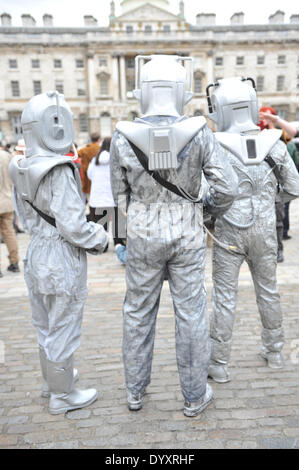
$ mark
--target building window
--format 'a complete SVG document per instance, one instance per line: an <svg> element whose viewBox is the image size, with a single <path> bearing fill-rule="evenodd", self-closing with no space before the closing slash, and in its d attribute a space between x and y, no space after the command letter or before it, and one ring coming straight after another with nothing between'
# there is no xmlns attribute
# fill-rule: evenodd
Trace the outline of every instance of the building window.
<svg viewBox="0 0 299 470"><path fill-rule="evenodd" d="M77 96L85 96L86 94L86 85L84 80L77 80Z"/></svg>
<svg viewBox="0 0 299 470"><path fill-rule="evenodd" d="M216 57L215 61L215 65L218 66L223 66L223 57Z"/></svg>
<svg viewBox="0 0 299 470"><path fill-rule="evenodd" d="M299 108L297 108L296 111L296 118L295 116L296 121L299 121Z"/></svg>
<svg viewBox="0 0 299 470"><path fill-rule="evenodd" d="M285 64L286 62L286 56L284 55L278 55L277 62L279 64Z"/></svg>
<svg viewBox="0 0 299 470"><path fill-rule="evenodd" d="M20 95L20 90L19 81L11 81L11 88L12 96L15 97L19 97Z"/></svg>
<svg viewBox="0 0 299 470"><path fill-rule="evenodd" d="M280 119L288 120L288 106L286 105L282 105L281 107L277 106L276 107L277 114L282 118Z"/></svg>
<svg viewBox="0 0 299 470"><path fill-rule="evenodd" d="M100 76L100 95L107 96L109 94L108 79L106 76L102 76L101 78Z"/></svg>
<svg viewBox="0 0 299 470"><path fill-rule="evenodd" d="M58 80L56 81L55 82L55 88L59 93L64 94L64 84L62 80Z"/></svg>
<svg viewBox="0 0 299 470"><path fill-rule="evenodd" d="M60 59L54 59L54 68L57 68L55 69L60 68L58 69L62 68L62 60Z"/></svg>
<svg viewBox="0 0 299 470"><path fill-rule="evenodd" d="M134 69L135 67L135 59L133 58L126 58L126 67L129 69Z"/></svg>
<svg viewBox="0 0 299 470"><path fill-rule="evenodd" d="M84 68L84 60L82 59L76 59L76 68Z"/></svg>
<svg viewBox="0 0 299 470"><path fill-rule="evenodd" d="M203 88L202 77L198 76L195 76L194 85L194 90L195 94L201 94L203 92Z"/></svg>
<svg viewBox="0 0 299 470"><path fill-rule="evenodd" d="M38 59L33 59L32 58L31 63L32 68L37 69L41 68L40 67L40 60Z"/></svg>
<svg viewBox="0 0 299 470"><path fill-rule="evenodd" d="M278 76L277 78L276 91L280 92L284 90L285 81L285 77L282 75Z"/></svg>
<svg viewBox="0 0 299 470"><path fill-rule="evenodd" d="M16 141L19 140L22 136L21 116L22 115L13 115L12 118L12 126L14 134L14 137Z"/></svg>
<svg viewBox="0 0 299 470"><path fill-rule="evenodd" d="M128 78L127 81L127 92L133 91L135 88L135 79L131 78Z"/></svg>
<svg viewBox="0 0 299 470"><path fill-rule="evenodd" d="M12 69L17 69L18 66L17 61L16 59L9 59L9 68Z"/></svg>
<svg viewBox="0 0 299 470"><path fill-rule="evenodd" d="M196 111L195 109L194 116L202 116L203 114L202 110L198 109Z"/></svg>
<svg viewBox="0 0 299 470"><path fill-rule="evenodd" d="M87 115L85 113L81 113L80 115L79 113L79 132L89 132L88 119Z"/></svg>
<svg viewBox="0 0 299 470"><path fill-rule="evenodd" d="M132 34L133 32L133 26L131 25L127 25L126 28L126 33L128 34Z"/></svg>
<svg viewBox="0 0 299 470"><path fill-rule="evenodd" d="M146 35L148 35L152 34L152 26L150 25L145 25L144 31Z"/></svg>
<svg viewBox="0 0 299 470"><path fill-rule="evenodd" d="M260 65L264 65L265 63L265 57L263 56L258 56L257 59L257 64Z"/></svg>
<svg viewBox="0 0 299 470"><path fill-rule="evenodd" d="M103 139L105 137L110 137L112 133L111 130L111 118L109 114L107 113L103 113L100 118L100 133Z"/></svg>
<svg viewBox="0 0 299 470"><path fill-rule="evenodd" d="M163 33L165 34L169 34L171 32L171 28L170 25L163 25Z"/></svg>
<svg viewBox="0 0 299 470"><path fill-rule="evenodd" d="M244 56L238 56L236 59L236 65L240 66L243 65L244 65Z"/></svg>
<svg viewBox="0 0 299 470"><path fill-rule="evenodd" d="M102 67L106 67L107 65L107 58L101 57L99 59L99 66Z"/></svg>
<svg viewBox="0 0 299 470"><path fill-rule="evenodd" d="M33 81L33 89L34 95L37 95L42 93L42 90L41 81Z"/></svg>
<svg viewBox="0 0 299 470"><path fill-rule="evenodd" d="M257 88L257 92L261 92L264 91L264 77L262 76L258 76L257 79L257 85L256 83Z"/></svg>

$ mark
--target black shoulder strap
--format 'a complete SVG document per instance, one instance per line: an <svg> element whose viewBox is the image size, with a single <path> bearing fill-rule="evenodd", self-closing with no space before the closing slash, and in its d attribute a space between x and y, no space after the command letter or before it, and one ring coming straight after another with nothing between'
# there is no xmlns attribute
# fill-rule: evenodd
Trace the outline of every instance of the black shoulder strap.
<svg viewBox="0 0 299 470"><path fill-rule="evenodd" d="M156 180L159 184L167 189L172 192L186 199L190 200L186 195L185 197L184 192L183 188L178 189L178 187L170 182L161 177L159 173L158 172L149 170L148 165L148 159L146 155L136 146L130 141L128 140L129 143L133 151L138 159L140 163L148 174ZM203 202L200 200L196 201L193 202Z"/></svg>
<svg viewBox="0 0 299 470"><path fill-rule="evenodd" d="M37 208L34 204L27 200L24 200L28 203L29 203L32 208L37 212L39 216L49 223L51 225L56 228L56 219L46 214ZM75 177L75 169L71 163L66 163L72 170Z"/></svg>
<svg viewBox="0 0 299 470"><path fill-rule="evenodd" d="M280 185L281 177L279 169L276 163L273 158L269 155L267 155L264 160L273 170L275 176L277 180L277 186L278 194L280 191Z"/></svg>
<svg viewBox="0 0 299 470"><path fill-rule="evenodd" d="M47 221L48 223L55 227L56 227L56 222L55 218L52 217L39 210L37 207L33 205L30 201L26 200L26 202L30 204L33 209L38 213L40 217Z"/></svg>

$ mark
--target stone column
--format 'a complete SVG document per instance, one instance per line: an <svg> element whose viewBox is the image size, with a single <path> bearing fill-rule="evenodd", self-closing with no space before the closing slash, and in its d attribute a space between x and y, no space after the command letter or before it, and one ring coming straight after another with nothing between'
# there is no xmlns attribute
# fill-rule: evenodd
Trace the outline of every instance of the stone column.
<svg viewBox="0 0 299 470"><path fill-rule="evenodd" d="M120 92L119 73L119 59L117 55L118 54L112 54L112 90L113 100L118 101L120 100Z"/></svg>
<svg viewBox="0 0 299 470"><path fill-rule="evenodd" d="M95 104L96 88L95 72L94 63L94 54L92 51L88 51L87 56L87 84L88 92L89 104Z"/></svg>
<svg viewBox="0 0 299 470"><path fill-rule="evenodd" d="M125 63L125 57L126 56L122 55L120 57L120 76L121 94L121 99L122 101L126 101L126 82Z"/></svg>
<svg viewBox="0 0 299 470"><path fill-rule="evenodd" d="M207 53L207 84L213 83L214 81L214 75L213 56L213 51L211 50L210 49Z"/></svg>

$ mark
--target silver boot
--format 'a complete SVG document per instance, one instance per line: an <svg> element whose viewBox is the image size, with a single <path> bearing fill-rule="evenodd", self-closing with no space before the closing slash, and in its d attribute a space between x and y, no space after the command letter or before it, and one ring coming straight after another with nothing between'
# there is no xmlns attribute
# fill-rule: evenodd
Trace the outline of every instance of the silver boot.
<svg viewBox="0 0 299 470"><path fill-rule="evenodd" d="M191 402L185 401L184 406L184 415L188 417L193 417L197 416L212 402L213 398L213 392L212 388L208 383L206 386L206 392L203 398L200 400L196 402Z"/></svg>
<svg viewBox="0 0 299 470"><path fill-rule="evenodd" d="M263 358L268 362L268 367L272 369L281 369L284 367L284 363L282 354L279 352L272 352L268 351L266 347L262 346L261 349L260 353Z"/></svg>
<svg viewBox="0 0 299 470"><path fill-rule="evenodd" d="M79 390L74 387L73 366L73 356L64 361L59 363L55 363L51 361L47 360L47 377L50 393L49 410L51 414L59 414L88 406L94 402L98 397L98 392L94 389Z"/></svg>
<svg viewBox="0 0 299 470"><path fill-rule="evenodd" d="M219 363L217 364L213 362L209 365L208 373L208 377L212 378L215 382L220 383L226 383L230 381L230 377L227 366L226 364L221 364Z"/></svg>
<svg viewBox="0 0 299 470"><path fill-rule="evenodd" d="M139 393L135 395L134 395L130 392L127 389L127 402L129 410L133 411L137 411L141 409L142 407L142 399L145 394L145 390L143 393Z"/></svg>
<svg viewBox="0 0 299 470"><path fill-rule="evenodd" d="M50 398L50 394L49 387L47 381L47 357L45 351L43 347L39 345L39 352L40 362L43 379L42 389L41 396L44 398ZM79 379L79 375L78 371L75 367L73 370L74 378L74 382L77 382Z"/></svg>

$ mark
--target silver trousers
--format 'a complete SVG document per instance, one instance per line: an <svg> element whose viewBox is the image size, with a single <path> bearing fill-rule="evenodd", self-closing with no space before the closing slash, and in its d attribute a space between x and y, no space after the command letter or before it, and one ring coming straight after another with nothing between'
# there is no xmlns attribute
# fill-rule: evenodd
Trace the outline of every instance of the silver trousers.
<svg viewBox="0 0 299 470"><path fill-rule="evenodd" d="M206 252L205 246L199 249L186 249L181 246L181 240L168 242L137 237L127 242L127 262L126 275L127 289L123 311L123 327L124 331L123 342L123 356L127 390L134 395L143 393L150 381L156 323L161 291L166 271L173 301L175 317L175 333L177 362L182 392L185 399L191 402L199 400L204 396L206 389L208 367L210 356L210 345L206 314L206 291L204 281L205 258Z"/></svg>
<svg viewBox="0 0 299 470"><path fill-rule="evenodd" d="M230 356L233 329L237 299L239 274L242 263L246 260L250 269L255 289L257 304L262 324L262 343L269 352L280 352L284 343L284 337L282 325L282 314L276 278L277 256L277 246L275 226L267 228L267 224L260 225L256 223L252 228L245 230L240 230L232 227L226 223L217 221L215 233L216 238L231 244L235 244L245 255L230 253L214 243L213 251L213 287L212 302L213 306L211 318L211 339L212 351L211 358L213 362L228 363Z"/></svg>

